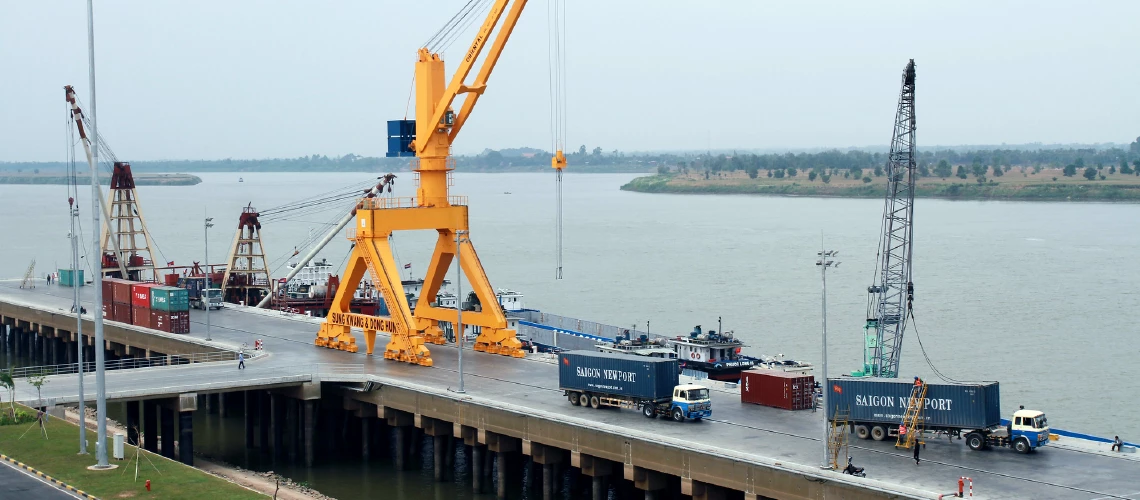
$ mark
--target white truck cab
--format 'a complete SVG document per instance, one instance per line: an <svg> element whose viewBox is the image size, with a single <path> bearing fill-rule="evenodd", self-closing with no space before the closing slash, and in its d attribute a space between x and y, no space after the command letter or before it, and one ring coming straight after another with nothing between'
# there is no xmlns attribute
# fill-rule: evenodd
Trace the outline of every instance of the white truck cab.
<svg viewBox="0 0 1140 500"><path fill-rule="evenodd" d="M1010 422L1010 437L1018 451L1026 452L1020 448L1027 444L1030 450L1048 444L1050 431L1046 417L1043 412L1035 410L1026 410L1022 409L1015 412ZM1019 445L1019 439L1023 444Z"/></svg>

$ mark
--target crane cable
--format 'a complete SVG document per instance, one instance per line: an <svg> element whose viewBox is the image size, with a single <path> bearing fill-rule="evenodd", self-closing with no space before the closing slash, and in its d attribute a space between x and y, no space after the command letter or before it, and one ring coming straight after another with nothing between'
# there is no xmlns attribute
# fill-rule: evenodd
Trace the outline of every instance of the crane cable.
<svg viewBox="0 0 1140 500"><path fill-rule="evenodd" d="M549 81L551 153L557 157L565 150L566 138L566 84L565 51L566 46L565 33L565 0L549 0L547 6L548 28L548 77ZM554 167L556 171L556 218L555 222L556 280L561 280L563 276L563 166L556 163Z"/></svg>
<svg viewBox="0 0 1140 500"><path fill-rule="evenodd" d="M908 316L907 318L910 322L915 333L915 337L918 341L921 351L926 363L931 369L937 377L949 383L960 384L985 383L982 381L966 381L954 379L945 375L935 366L925 350L913 314L913 309L908 308Z"/></svg>

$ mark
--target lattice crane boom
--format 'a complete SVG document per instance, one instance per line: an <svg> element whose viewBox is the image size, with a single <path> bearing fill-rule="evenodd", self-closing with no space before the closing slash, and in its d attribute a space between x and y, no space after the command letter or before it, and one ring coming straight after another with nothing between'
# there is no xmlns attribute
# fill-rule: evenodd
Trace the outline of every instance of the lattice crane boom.
<svg viewBox="0 0 1140 500"><path fill-rule="evenodd" d="M916 178L915 64L912 58L904 69L890 151L886 167L887 180L883 222L874 284L868 288L869 295L866 324L864 328L865 352L863 370L853 375L897 378L905 326L913 300L912 259L914 196Z"/></svg>

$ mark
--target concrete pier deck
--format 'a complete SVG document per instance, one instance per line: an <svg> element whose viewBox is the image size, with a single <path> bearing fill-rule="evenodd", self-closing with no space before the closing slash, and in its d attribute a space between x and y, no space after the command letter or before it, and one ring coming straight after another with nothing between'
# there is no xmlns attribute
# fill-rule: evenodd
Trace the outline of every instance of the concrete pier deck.
<svg viewBox="0 0 1140 500"><path fill-rule="evenodd" d="M855 463L867 469L867 480L818 469L822 459L822 414L807 411L793 412L741 403L737 397L713 391L713 418L699 423L650 420L633 411L572 407L557 388L557 370L550 363L469 352L464 353L466 394L457 394L457 350L450 346L430 346L436 366L427 368L316 347L311 344L320 320L234 307L211 313L213 342L204 342L204 312L191 311L192 332L172 340L151 330L114 323L117 341L137 344L182 341L186 348L217 349L263 340L269 355L247 363L247 370L238 371L235 361L107 372L108 400L141 400L190 394L294 387L335 393L376 410L376 416L392 422L405 416L422 428L447 428L450 435L481 444L512 443L531 457L565 455L567 463L584 469L596 460L616 468L612 473L650 487L661 477L681 478L682 493L698 498L718 498L707 491L743 492L746 498L932 498L955 490L958 476L972 477L978 499L1140 499L1140 463L1127 458L1049 446L1027 456L1006 449L974 453L962 441L930 440L917 467L907 450L896 451L890 442L850 440ZM50 286L21 290L13 283L0 283L0 316L6 324L44 324L56 330L74 326L74 316L69 316L72 289ZM76 376L57 376L42 388L46 405L77 401ZM21 382L16 393L19 401L35 402L36 390ZM88 378L85 386L89 403L94 398L94 376Z"/></svg>

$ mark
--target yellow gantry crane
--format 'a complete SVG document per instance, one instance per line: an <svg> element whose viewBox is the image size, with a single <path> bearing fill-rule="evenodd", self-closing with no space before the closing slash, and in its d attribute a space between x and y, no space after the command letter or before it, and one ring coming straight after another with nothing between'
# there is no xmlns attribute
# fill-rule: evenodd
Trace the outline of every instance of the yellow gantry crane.
<svg viewBox="0 0 1140 500"><path fill-rule="evenodd" d="M524 355L514 330L508 329L506 319L469 237L457 243L457 231L468 231L468 210L466 197L449 194L455 162L451 156L451 146L478 101L527 1L496 0L449 83L445 82L445 68L441 54L428 47L420 48L415 66L415 119L388 122L389 156L414 156L418 184L415 197L361 198L356 209L356 226L346 235L355 243L328 315L317 334L316 345L356 352L358 348L351 329L363 329L367 354L372 354L377 330L391 334L383 357L430 367L433 363L425 343L445 344L440 320L458 324L457 310L433 307L428 300L420 301L413 313L410 309L388 239L394 231L437 230L438 240L424 279L422 297L435 297L457 252L457 244L462 246L460 265L483 309L479 312L464 311L462 324L482 327L473 347L477 351L520 357ZM391 312L388 318L349 313L352 296L367 271ZM471 84L464 83L489 42L491 46ZM560 149L551 163L560 172L566 161ZM451 106L460 94L467 94L458 113Z"/></svg>

